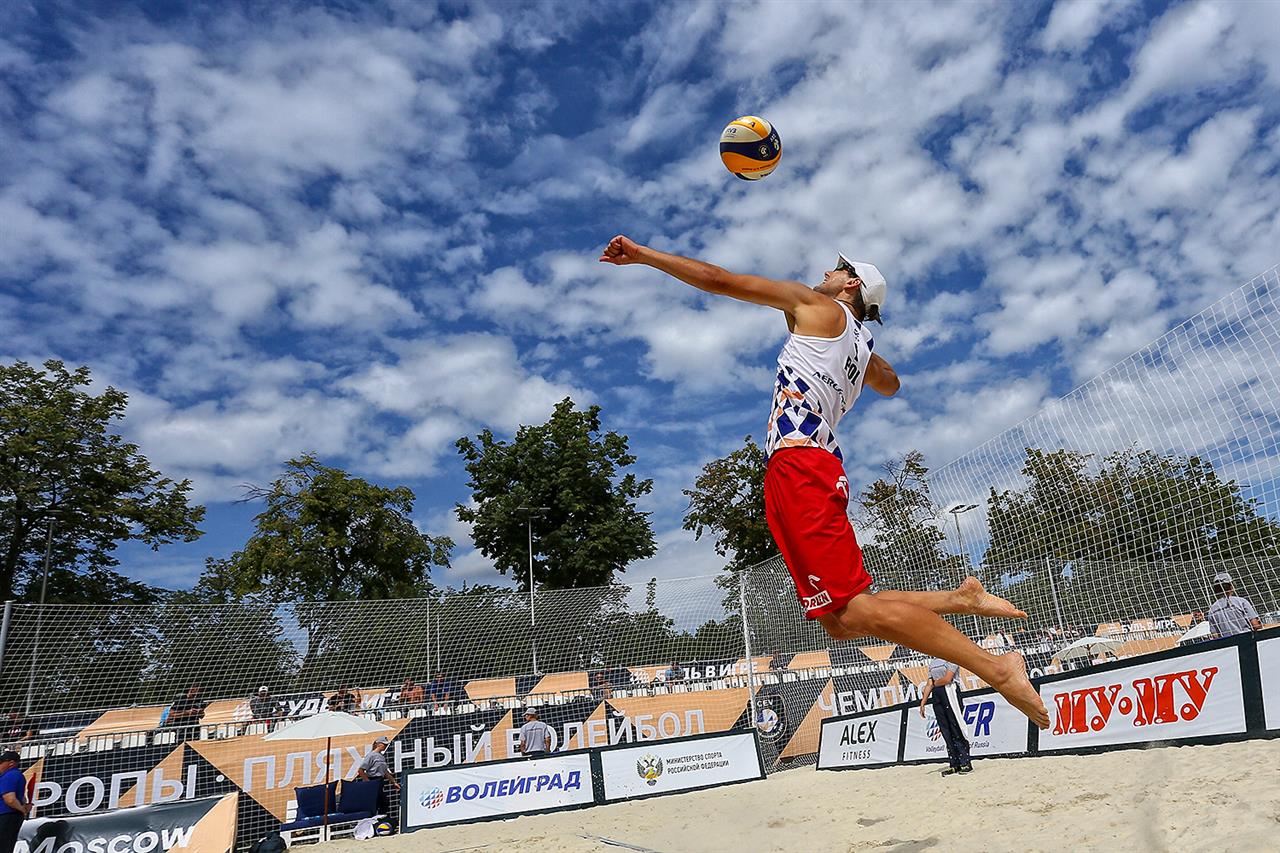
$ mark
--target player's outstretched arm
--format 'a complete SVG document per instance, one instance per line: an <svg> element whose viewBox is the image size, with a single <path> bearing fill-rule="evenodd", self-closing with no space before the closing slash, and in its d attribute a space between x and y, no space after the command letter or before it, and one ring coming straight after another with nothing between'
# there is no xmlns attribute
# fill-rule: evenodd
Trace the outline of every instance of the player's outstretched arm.
<svg viewBox="0 0 1280 853"><path fill-rule="evenodd" d="M644 264L659 270L701 290L779 309L791 315L808 306L821 306L820 310L830 310L827 304L832 301L799 282L774 280L759 276L733 273L720 267L693 259L658 251L636 243L623 235L613 237L598 260L616 265Z"/></svg>

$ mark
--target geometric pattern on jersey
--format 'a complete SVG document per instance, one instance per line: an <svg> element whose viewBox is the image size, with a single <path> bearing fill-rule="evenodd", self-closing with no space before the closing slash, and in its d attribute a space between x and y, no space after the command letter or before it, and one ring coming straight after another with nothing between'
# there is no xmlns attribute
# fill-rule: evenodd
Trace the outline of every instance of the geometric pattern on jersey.
<svg viewBox="0 0 1280 853"><path fill-rule="evenodd" d="M810 385L789 366L781 365L775 381L773 404L766 436L765 455L770 455L778 449L789 447L819 447L832 453L838 460L844 461L834 433L823 416L821 404L810 392Z"/></svg>

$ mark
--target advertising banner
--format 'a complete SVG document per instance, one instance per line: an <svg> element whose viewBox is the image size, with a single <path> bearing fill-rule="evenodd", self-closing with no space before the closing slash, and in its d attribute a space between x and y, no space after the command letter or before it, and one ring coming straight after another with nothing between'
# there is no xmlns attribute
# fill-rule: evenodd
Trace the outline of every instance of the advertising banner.
<svg viewBox="0 0 1280 853"><path fill-rule="evenodd" d="M818 754L817 769L831 769L878 766L897 762L901 735L902 709L853 717L827 719L822 722Z"/></svg>
<svg viewBox="0 0 1280 853"><path fill-rule="evenodd" d="M670 743L652 742L635 747L611 749L601 753L605 801L615 801L765 778L755 738L750 732L738 734L678 741Z"/></svg>
<svg viewBox="0 0 1280 853"><path fill-rule="evenodd" d="M1265 717L1265 725L1268 730L1280 729L1280 637L1259 641L1257 648Z"/></svg>
<svg viewBox="0 0 1280 853"><path fill-rule="evenodd" d="M1172 740L1240 733L1246 731L1239 652L1235 645L1224 648L1045 683L1038 688L1051 717L1050 729L1039 733L1039 751L1047 752L1131 743Z"/></svg>
<svg viewBox="0 0 1280 853"><path fill-rule="evenodd" d="M973 757L999 755L1026 754L1028 744L1027 719L998 694L991 692L973 696L961 696L962 714L961 724L970 738L970 752ZM904 761L947 759L946 745L939 730L932 703L925 704L925 716L921 717L918 706L908 710Z"/></svg>
<svg viewBox="0 0 1280 853"><path fill-rule="evenodd" d="M540 759L506 761L411 773L405 780L403 828L409 830L457 822L481 820L588 805L596 801L589 754L582 753Z"/></svg>
<svg viewBox="0 0 1280 853"><path fill-rule="evenodd" d="M61 851L190 851L194 853L227 853L235 844L238 795L233 793L222 797L158 804L90 815L29 820L23 823L15 853L57 853Z"/></svg>

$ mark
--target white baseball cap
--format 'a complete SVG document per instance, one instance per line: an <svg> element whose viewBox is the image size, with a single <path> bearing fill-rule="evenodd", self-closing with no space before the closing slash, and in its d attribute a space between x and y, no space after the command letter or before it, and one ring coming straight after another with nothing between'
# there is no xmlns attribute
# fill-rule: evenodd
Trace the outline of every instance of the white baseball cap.
<svg viewBox="0 0 1280 853"><path fill-rule="evenodd" d="M867 318L882 324L881 314L886 296L887 283L884 277L875 265L868 262L850 260L842 253L838 253L838 262L835 269L848 269L856 276L862 280L862 299L868 309ZM875 311L871 310L871 306L875 306Z"/></svg>

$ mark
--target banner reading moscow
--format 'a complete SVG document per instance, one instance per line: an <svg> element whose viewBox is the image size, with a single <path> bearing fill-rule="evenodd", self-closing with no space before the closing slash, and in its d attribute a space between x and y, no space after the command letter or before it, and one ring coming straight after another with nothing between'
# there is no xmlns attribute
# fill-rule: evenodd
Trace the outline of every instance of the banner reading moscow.
<svg viewBox="0 0 1280 853"><path fill-rule="evenodd" d="M150 805L91 815L31 820L23 823L15 853L58 853L62 851L127 851L131 853L184 850L194 853L227 853L235 843L238 794L232 793L221 797Z"/></svg>

